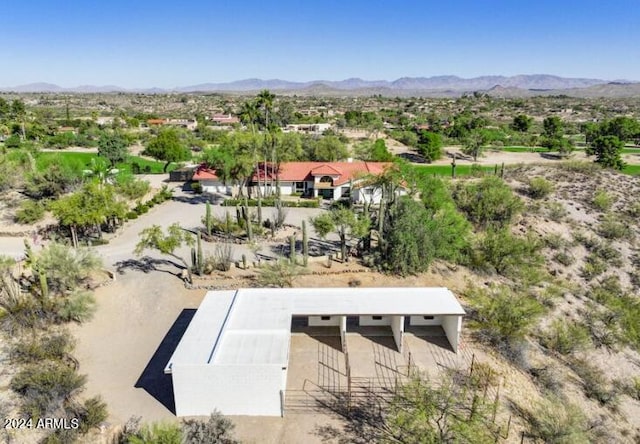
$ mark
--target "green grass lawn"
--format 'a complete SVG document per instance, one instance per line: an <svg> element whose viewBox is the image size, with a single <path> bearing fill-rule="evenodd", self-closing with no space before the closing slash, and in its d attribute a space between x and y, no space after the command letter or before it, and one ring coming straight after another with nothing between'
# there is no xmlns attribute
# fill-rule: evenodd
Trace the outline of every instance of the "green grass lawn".
<svg viewBox="0 0 640 444"><path fill-rule="evenodd" d="M78 164L85 168L90 167L92 159L100 157L94 153L88 153L66 152L63 151L59 152L42 152L37 155L37 165L39 169L45 168L48 164L57 160L62 162L66 162ZM122 171L132 172L132 163L138 163L141 173L152 174L162 174L165 163L146 159L135 156L129 156L128 161L116 164L116 168ZM171 171L179 166L173 163L168 166L167 172Z"/></svg>
<svg viewBox="0 0 640 444"><path fill-rule="evenodd" d="M623 173L631 175L636 176L640 175L640 165L627 165L622 171Z"/></svg>
<svg viewBox="0 0 640 444"><path fill-rule="evenodd" d="M422 176L431 175L448 176L450 177L452 168L450 165L416 165L415 169L421 177ZM456 176L463 176L472 174L472 165L458 165L456 168ZM495 166L481 166L480 169L485 172L495 172Z"/></svg>

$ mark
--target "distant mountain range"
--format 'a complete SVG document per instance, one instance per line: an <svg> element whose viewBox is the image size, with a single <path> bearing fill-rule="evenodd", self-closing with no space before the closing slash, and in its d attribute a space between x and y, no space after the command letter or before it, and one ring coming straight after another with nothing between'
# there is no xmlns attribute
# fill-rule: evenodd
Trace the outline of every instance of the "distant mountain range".
<svg viewBox="0 0 640 444"><path fill-rule="evenodd" d="M305 82L295 82L277 79L266 80L258 79L248 79L225 83L207 83L170 89L155 88L141 89L128 89L113 85L99 86L86 85L70 88L66 88L47 83L35 83L11 87L0 88L2 92L28 93L32 92L53 93L93 93L132 92L148 94L210 92L240 93L253 92L265 89L287 94L318 95L364 95L381 94L385 96L458 96L467 92L481 91L498 96L524 96L557 93L586 97L599 94L612 97L638 95L640 83L629 81L610 81L598 79L572 78L537 74L539 75L496 76L484 76L472 78L462 78L455 76L413 77L404 77L393 81L353 78L337 81L320 80Z"/></svg>

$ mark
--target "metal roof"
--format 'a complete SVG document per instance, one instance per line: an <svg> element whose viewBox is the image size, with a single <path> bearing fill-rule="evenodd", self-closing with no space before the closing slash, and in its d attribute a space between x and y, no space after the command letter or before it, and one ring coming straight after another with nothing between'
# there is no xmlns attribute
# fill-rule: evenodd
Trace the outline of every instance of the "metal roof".
<svg viewBox="0 0 640 444"><path fill-rule="evenodd" d="M358 316L363 315L465 315L463 309L451 291L446 288L298 288L276 289L241 289L234 291L208 291L165 369L168 374L173 365L196 365L201 364L240 365L279 364L287 366L290 339L291 317L295 315L309 316L332 315Z"/></svg>

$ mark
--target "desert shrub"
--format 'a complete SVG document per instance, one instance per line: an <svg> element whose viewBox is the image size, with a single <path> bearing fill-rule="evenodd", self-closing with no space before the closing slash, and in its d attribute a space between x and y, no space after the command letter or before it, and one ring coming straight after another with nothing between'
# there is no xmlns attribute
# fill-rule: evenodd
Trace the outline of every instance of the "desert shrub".
<svg viewBox="0 0 640 444"><path fill-rule="evenodd" d="M467 217L469 221L481 227L503 227L509 225L513 219L523 208L522 202L500 178L493 176L488 176L476 181L472 181L458 184L453 191L453 197L458 207Z"/></svg>
<svg viewBox="0 0 640 444"><path fill-rule="evenodd" d="M541 199L549 195L554 189L553 184L549 181L542 177L533 177L528 182L528 191L529 196L535 199Z"/></svg>
<svg viewBox="0 0 640 444"><path fill-rule="evenodd" d="M571 444L580 444L592 441L589 433L590 427L587 418L579 407L556 397L551 397L542 400L534 405L531 410L518 406L517 411L527 423L526 437L531 438L536 442Z"/></svg>
<svg viewBox="0 0 640 444"><path fill-rule="evenodd" d="M550 393L558 393L562 388L562 382L559 377L556 367L546 366L539 368L530 368L528 371L533 378L535 383L540 387Z"/></svg>
<svg viewBox="0 0 640 444"><path fill-rule="evenodd" d="M41 202L37 201L30 200L26 200L21 203L20 208L16 212L16 221L21 224L32 224L37 222L41 220L44 216L45 210L45 206Z"/></svg>
<svg viewBox="0 0 640 444"><path fill-rule="evenodd" d="M621 391L623 391L627 395L636 400L640 401L640 376L630 378L627 382L620 384Z"/></svg>
<svg viewBox="0 0 640 444"><path fill-rule="evenodd" d="M75 413L75 417L79 419L79 429L81 433L86 433L91 429L98 426L108 418L107 404L98 396L87 399Z"/></svg>
<svg viewBox="0 0 640 444"><path fill-rule="evenodd" d="M609 194L603 190L596 190L592 200L592 204L594 208L600 211L605 212L611 209L615 201L614 197Z"/></svg>
<svg viewBox="0 0 640 444"><path fill-rule="evenodd" d="M491 229L477 239L475 247L471 254L471 264L474 268L494 271L505 276L520 276L525 268L536 268L542 263L543 259L539 253L540 245L536 240L531 237L527 237L523 238L512 235L508 229L503 229L495 230Z"/></svg>
<svg viewBox="0 0 640 444"><path fill-rule="evenodd" d="M563 355L571 354L577 351L585 350L590 344L590 335L588 330L584 325L577 323L567 322L563 320L555 320L547 331L545 331L540 339L542 345Z"/></svg>
<svg viewBox="0 0 640 444"><path fill-rule="evenodd" d="M47 360L58 361L66 357L74 349L74 342L70 335L66 332L58 332L56 333L51 333L32 338L27 341L20 341L13 349L11 356L15 363L36 363Z"/></svg>
<svg viewBox="0 0 640 444"><path fill-rule="evenodd" d="M605 262L596 255L592 253L585 258L583 266L581 269L581 275L585 280L589 281L605 272L607 268Z"/></svg>
<svg viewBox="0 0 640 444"><path fill-rule="evenodd" d="M509 287L499 286L486 289L472 288L466 292L472 307L471 321L470 325L476 330L479 338L491 344L512 343L523 339L535 323L538 317L545 311L542 305L536 299L524 294L514 293Z"/></svg>
<svg viewBox="0 0 640 444"><path fill-rule="evenodd" d="M558 163L558 167L566 171L574 173L579 173L587 175L592 175L597 173L601 171L601 167L597 164L592 162L572 160L570 161L564 161L559 164Z"/></svg>
<svg viewBox="0 0 640 444"><path fill-rule="evenodd" d="M606 242L595 242L591 248L592 253L597 257L602 260L606 263L611 266L616 267L622 266L621 253L614 247L610 243Z"/></svg>
<svg viewBox="0 0 640 444"><path fill-rule="evenodd" d="M543 240L545 246L552 249L556 250L567 246L567 242L561 234L556 233L552 233L547 235Z"/></svg>
<svg viewBox="0 0 640 444"><path fill-rule="evenodd" d="M636 201L629 205L627 209L627 213L630 217L635 218L639 218L640 216L640 201Z"/></svg>
<svg viewBox="0 0 640 444"><path fill-rule="evenodd" d="M85 376L76 374L74 370L62 364L49 361L45 361L37 364L29 364L22 368L12 379L10 383L10 388L23 396L24 400L22 409L23 413L31 417L37 418L57 410L62 402L69 399L73 394L82 388L86 380Z"/></svg>
<svg viewBox="0 0 640 444"><path fill-rule="evenodd" d="M200 183L196 181L197 182L192 182L190 185L192 191L196 194L200 194L203 192L203 188L201 184Z"/></svg>
<svg viewBox="0 0 640 444"><path fill-rule="evenodd" d="M553 257L554 260L559 263L565 266L569 266L575 263L575 257L568 252L568 250L562 250L564 251L557 252Z"/></svg>
<svg viewBox="0 0 640 444"><path fill-rule="evenodd" d="M567 216L568 212L562 203L558 202L549 202L547 205L547 214L550 219L556 222L560 222Z"/></svg>
<svg viewBox="0 0 640 444"><path fill-rule="evenodd" d="M614 387L607 381L603 372L599 369L584 359L572 359L569 364L570 367L581 380L583 392L589 398L598 401L602 406L606 406L615 410L618 402L618 394Z"/></svg>
<svg viewBox="0 0 640 444"><path fill-rule="evenodd" d="M629 280L634 290L637 290L640 286L640 272L636 271L632 271L634 272L629 273Z"/></svg>
<svg viewBox="0 0 640 444"><path fill-rule="evenodd" d="M546 307L554 307L556 303L563 295L564 289L560 286L553 284L549 284L544 287L541 291L537 293L537 300L541 303Z"/></svg>
<svg viewBox="0 0 640 444"><path fill-rule="evenodd" d="M128 444L182 444L183 440L181 430L179 424L164 422L158 422L160 423L155 423L143 425L137 432L128 436Z"/></svg>
<svg viewBox="0 0 640 444"><path fill-rule="evenodd" d="M96 301L92 292L77 289L69 295L61 299L60 306L58 310L58 315L62 321L67 322L71 322L71 321L80 323L85 322L91 319L96 309Z"/></svg>
<svg viewBox="0 0 640 444"><path fill-rule="evenodd" d="M86 282L92 272L98 269L101 264L101 260L97 254L92 250L84 249L74 249L68 246L56 243L50 243L37 256L37 268L46 275L49 288L54 291L63 292L72 290Z"/></svg>
<svg viewBox="0 0 640 444"><path fill-rule="evenodd" d="M116 176L115 187L117 193L131 200L135 200L143 198L151 189L149 182L144 180L136 179L132 174L120 174Z"/></svg>
<svg viewBox="0 0 640 444"><path fill-rule="evenodd" d="M138 213L134 211L130 211L126 213L125 218L128 220L133 220L138 218Z"/></svg>
<svg viewBox="0 0 640 444"><path fill-rule="evenodd" d="M181 427L184 442L191 444L237 444L240 442L233 437L233 430L235 426L232 421L225 417L217 411L214 411L206 421L198 420L194 419L184 420Z"/></svg>
<svg viewBox="0 0 640 444"><path fill-rule="evenodd" d="M615 216L611 214L607 214L598 227L598 234L607 239L629 239L632 235L631 229L627 223L622 222Z"/></svg>
<svg viewBox="0 0 640 444"><path fill-rule="evenodd" d="M287 260L279 260L261 266L256 281L259 287L274 287L279 288L292 287L294 279L299 275L301 271L299 266Z"/></svg>

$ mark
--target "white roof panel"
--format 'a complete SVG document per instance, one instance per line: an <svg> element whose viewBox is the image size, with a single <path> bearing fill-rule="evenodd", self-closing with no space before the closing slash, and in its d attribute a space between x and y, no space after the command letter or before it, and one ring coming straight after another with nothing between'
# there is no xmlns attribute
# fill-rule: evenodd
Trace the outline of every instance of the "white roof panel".
<svg viewBox="0 0 640 444"><path fill-rule="evenodd" d="M464 315L464 311L452 292L445 288L298 288L276 289L240 289L236 291L212 291L208 292L175 351L165 371L170 371L173 364L276 364L287 365L290 336L291 316L299 315Z"/></svg>

